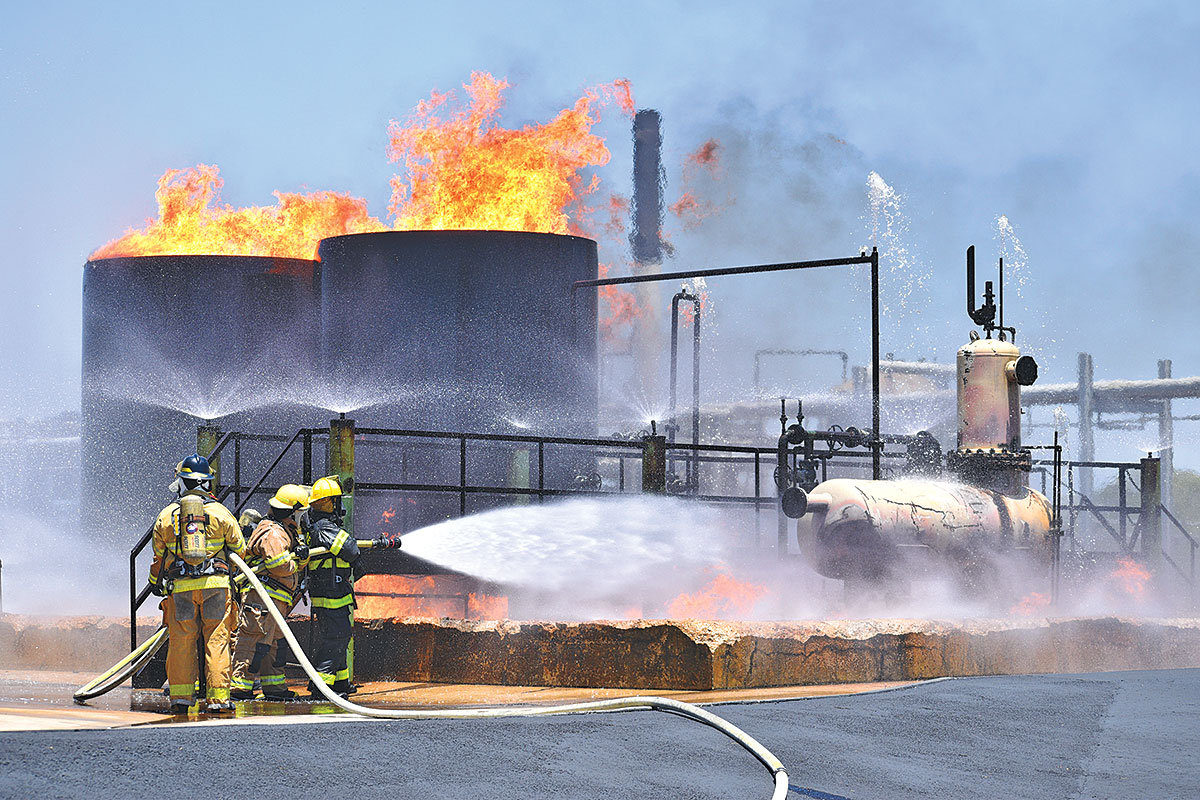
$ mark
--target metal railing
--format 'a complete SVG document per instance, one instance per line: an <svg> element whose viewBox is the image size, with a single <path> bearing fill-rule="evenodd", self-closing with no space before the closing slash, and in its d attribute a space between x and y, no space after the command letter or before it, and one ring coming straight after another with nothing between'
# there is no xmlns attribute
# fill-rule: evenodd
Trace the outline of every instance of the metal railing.
<svg viewBox="0 0 1200 800"><path fill-rule="evenodd" d="M354 491L366 495L385 492L416 492L457 496L458 516L467 515L469 496L535 497L539 503L550 497L626 494L641 485L628 479L630 461L640 468L644 446L640 440L454 432L364 427L355 429L356 448L369 452L376 447L409 449L416 447L457 454L457 481L447 482L415 482L404 479L397 481L356 481ZM233 495L235 515L240 514L256 494L273 493L278 487L266 483L285 457L299 443L303 450L302 482L313 482L313 440L328 436L328 428L301 428L291 436L225 432L208 457L214 461L232 443L232 464L223 464L222 480L232 468L232 482L217 487L217 497L223 501ZM775 509L778 503L772 471L763 472L764 458L769 471L775 467L776 448L682 442L666 444L667 451L683 451L696 468L730 466L752 474L753 493L740 494L702 493L699 481L668 481L668 494L701 502L747 506L755 510L754 546L762 546L760 512L765 508ZM528 486L473 483L468 479L468 463L474 447L498 444L523 445L536 452L536 473L531 462ZM607 469L616 473L607 487L597 471L582 484L569 486L547 479L549 448L583 448L591 462L604 462ZM140 582L136 561L154 537L151 526L130 551L130 592L131 650L137 646L136 613L151 595L151 587ZM243 442L284 443L257 480L247 486L243 481ZM873 453L838 452L838 457L822 463L822 479L830 468L869 471ZM902 453L883 453L887 459L903 459ZM368 459L358 458L360 465Z"/></svg>

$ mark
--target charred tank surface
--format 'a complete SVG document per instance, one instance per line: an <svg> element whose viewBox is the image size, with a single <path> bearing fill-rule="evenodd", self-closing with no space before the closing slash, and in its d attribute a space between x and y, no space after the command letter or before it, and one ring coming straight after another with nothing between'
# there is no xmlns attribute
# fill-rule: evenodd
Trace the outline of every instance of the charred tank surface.
<svg viewBox="0 0 1200 800"><path fill-rule="evenodd" d="M323 360L328 377L339 385L387 386L395 400L379 410L389 423L436 430L509 431L527 426L549 434L594 434L596 421L596 301L593 292L578 292L573 312L571 284L597 276L597 243L582 237L507 231L407 231L349 235L324 239L319 247Z"/></svg>
<svg viewBox="0 0 1200 800"><path fill-rule="evenodd" d="M1050 503L1039 493L1029 490L1010 495L963 484L911 480L875 481L836 479L818 484L808 496L808 511L812 514L813 540L803 544L815 569L826 577L877 580L895 579L914 574L943 560L964 566L989 555L1025 554L1036 562L1050 558Z"/></svg>
<svg viewBox="0 0 1200 800"><path fill-rule="evenodd" d="M291 393L284 384L317 351L317 315L314 292L315 262L301 259L258 257L185 255L108 258L85 263L83 281L82 426L82 472L87 524L123 541L140 534L167 500L174 463L196 449L197 425L215 419L224 429L292 425L297 417L296 408L281 408ZM311 423L320 424L329 413L314 414Z"/></svg>
<svg viewBox="0 0 1200 800"><path fill-rule="evenodd" d="M320 243L321 347L324 374L333 387L382 387L386 400L354 413L361 427L561 436L595 436L597 420L596 297L593 291L571 293L572 283L597 277L597 243L582 237L508 231L409 231L349 235L326 239ZM359 459L356 478L360 484L396 480L457 486L461 474L458 441L398 439L364 433L356 444L371 456ZM538 485L537 446L471 442L464 465L468 483L478 486L528 487ZM400 498L356 492L356 524L364 524L395 507L398 529L408 530L459 514L458 495L414 492ZM546 487L568 487L576 475L592 471L569 447L546 447L544 477ZM488 508L497 497L473 492L467 500L468 512Z"/></svg>

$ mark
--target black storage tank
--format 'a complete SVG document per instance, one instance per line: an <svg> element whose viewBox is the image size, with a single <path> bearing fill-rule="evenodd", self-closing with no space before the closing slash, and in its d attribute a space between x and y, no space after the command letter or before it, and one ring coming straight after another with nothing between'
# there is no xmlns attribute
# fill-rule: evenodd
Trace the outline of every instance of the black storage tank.
<svg viewBox="0 0 1200 800"><path fill-rule="evenodd" d="M93 260L84 265L83 294L82 415L81 421L84 522L120 541L130 541L142 533L170 497L168 490L175 462L195 450L197 426L212 420L226 430L295 430L303 395L294 385L317 363L319 306L315 294L315 261L289 258L185 255L124 257ZM303 425L328 425L328 411L304 414Z"/></svg>

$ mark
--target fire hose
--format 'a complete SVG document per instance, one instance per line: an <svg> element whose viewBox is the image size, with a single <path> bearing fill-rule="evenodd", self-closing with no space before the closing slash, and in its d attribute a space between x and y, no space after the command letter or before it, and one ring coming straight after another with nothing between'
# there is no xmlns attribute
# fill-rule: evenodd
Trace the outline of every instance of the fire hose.
<svg viewBox="0 0 1200 800"><path fill-rule="evenodd" d="M100 675L77 689L73 694L73 700L78 704L105 694L118 686L145 667L169 640L166 626L161 626L155 633L133 651ZM315 548L309 553L310 558L328 553L327 548ZM371 540L358 540L357 545L363 549L371 547ZM234 581L243 579L243 575L237 574ZM262 569L255 566L254 571Z"/></svg>
<svg viewBox="0 0 1200 800"><path fill-rule="evenodd" d="M240 557L231 552L230 559L249 583L262 600L311 682L329 702L349 712L370 718L385 719L470 719L539 716L641 709L665 711L708 725L734 740L763 764L772 775L774 783L773 800L784 800L788 792L787 772L780 760L751 736L722 718L697 706L672 699L650 696L635 696L608 700L543 707L533 707L412 711L373 708L356 704L338 695L321 679L293 633L252 568ZM167 628L163 627L111 668L77 690L73 696L77 703L104 694L122 683L148 663L167 641ZM310 552L310 557L327 553L323 547ZM367 541L359 541L360 547L369 546Z"/></svg>
<svg viewBox="0 0 1200 800"><path fill-rule="evenodd" d="M356 704L334 692L318 674L282 615L271 601L266 589L248 565L237 554L230 554L232 562L240 569L259 596L286 639L311 682L329 702L351 713L378 719L471 719L538 716L639 709L650 709L668 712L708 725L734 740L763 764L772 775L774 783L773 800L784 800L788 792L788 779L786 771L780 760L750 735L720 717L697 706L672 699L650 696L636 696L607 700L543 707L531 707L413 711L373 708Z"/></svg>

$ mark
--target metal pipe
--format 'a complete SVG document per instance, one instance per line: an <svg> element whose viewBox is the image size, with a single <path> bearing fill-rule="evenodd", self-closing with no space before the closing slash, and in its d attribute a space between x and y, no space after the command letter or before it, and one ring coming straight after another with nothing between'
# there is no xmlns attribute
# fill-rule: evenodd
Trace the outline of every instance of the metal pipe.
<svg viewBox="0 0 1200 800"><path fill-rule="evenodd" d="M1083 461L1091 461L1095 458L1094 449L1093 416L1094 406L1093 382L1094 368L1092 357L1087 353L1078 353L1078 372L1077 401L1079 409L1080 441L1079 459ZM1093 492L1093 474L1090 468L1084 467L1080 473L1080 492L1089 498Z"/></svg>
<svg viewBox="0 0 1200 800"><path fill-rule="evenodd" d="M644 437L642 445L642 491L646 493L663 494L666 490L666 437L657 434L656 421L651 421L651 435Z"/></svg>
<svg viewBox="0 0 1200 800"><path fill-rule="evenodd" d="M692 443L695 448L699 443L699 389L701 301L698 296L691 294L685 286L672 299L672 312L670 354L670 416L671 422L668 428L668 441L674 443L678 425L676 416L677 406L677 362L679 306L681 301L691 302L693 306L693 362L692 369L693 397L692 420ZM687 463L686 485L689 491L698 488L697 460L695 451Z"/></svg>
<svg viewBox="0 0 1200 800"><path fill-rule="evenodd" d="M1195 377L1136 380L1111 379L1092 382L1092 391L1095 401L1109 403L1125 399L1155 401L1175 399L1188 399L1200 397L1200 376ZM1049 405L1078 402L1080 388L1079 384L1051 384L1022 388L1022 400L1024 404Z"/></svg>
<svg viewBox="0 0 1200 800"><path fill-rule="evenodd" d="M219 487L221 482L221 471L219 454L216 450L217 445L222 442L222 431L220 427L214 424L198 425L196 437L196 453L208 459L214 476L212 484L214 488Z"/></svg>
<svg viewBox="0 0 1200 800"><path fill-rule="evenodd" d="M880 331L879 286L879 256L877 247L873 247L870 255L871 273L872 333L872 433L874 438L872 444L873 453L872 466L872 480L878 480L882 478L881 465L882 442L878 439L881 422L880 373Z"/></svg>
<svg viewBox="0 0 1200 800"><path fill-rule="evenodd" d="M1147 457L1141 460L1141 511L1139 518L1142 557L1155 573L1158 569L1162 560L1161 504L1160 463L1158 458Z"/></svg>
<svg viewBox="0 0 1200 800"><path fill-rule="evenodd" d="M702 269L649 275L639 275L576 281L572 285L572 290L584 288L649 282L670 281L733 275L766 273L771 272L867 264L872 263L872 257L864 255L855 257L793 262L783 262L774 264Z"/></svg>
<svg viewBox="0 0 1200 800"><path fill-rule="evenodd" d="M354 534L354 491L355 461L354 442L355 428L353 419L348 419L342 414L330 421L328 449L328 466L331 474L336 475L342 490L342 502L344 513L342 526L352 537Z"/></svg>
<svg viewBox="0 0 1200 800"><path fill-rule="evenodd" d="M1174 471L1173 448L1174 442L1171 398L1165 398L1161 402L1158 418L1159 440L1159 456L1162 462L1161 483L1161 490L1165 505L1169 506L1173 504L1173 483ZM1171 378L1172 368L1172 362L1168 359L1158 360L1158 377L1160 381Z"/></svg>
<svg viewBox="0 0 1200 800"><path fill-rule="evenodd" d="M755 352L754 373L754 384L756 397L761 394L761 357L765 355L792 355L796 356L827 355L840 356L842 363L842 382L846 381L848 377L849 361L849 354L845 351L838 350L810 349L795 350L789 349L761 349Z"/></svg>

